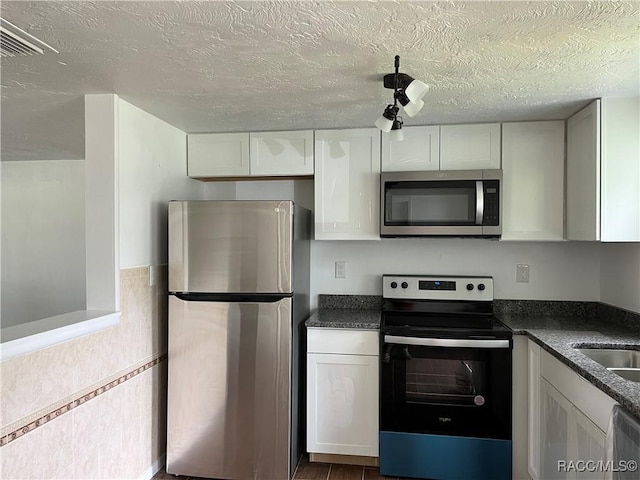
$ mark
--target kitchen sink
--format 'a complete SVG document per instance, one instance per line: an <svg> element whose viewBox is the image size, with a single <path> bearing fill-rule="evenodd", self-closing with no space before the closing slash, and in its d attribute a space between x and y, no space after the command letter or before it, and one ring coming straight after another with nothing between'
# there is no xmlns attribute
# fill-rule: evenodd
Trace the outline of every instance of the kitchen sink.
<svg viewBox="0 0 640 480"><path fill-rule="evenodd" d="M584 348L579 348L578 351L588 357L607 368L625 368L640 369L640 351L636 350L618 349Z"/></svg>
<svg viewBox="0 0 640 480"><path fill-rule="evenodd" d="M636 382L640 382L640 350L617 349L597 348L578 348L579 352L605 367L612 372L627 380Z"/></svg>
<svg viewBox="0 0 640 480"><path fill-rule="evenodd" d="M636 382L640 382L640 368L624 369L613 368L609 368L608 370L618 375L627 380Z"/></svg>

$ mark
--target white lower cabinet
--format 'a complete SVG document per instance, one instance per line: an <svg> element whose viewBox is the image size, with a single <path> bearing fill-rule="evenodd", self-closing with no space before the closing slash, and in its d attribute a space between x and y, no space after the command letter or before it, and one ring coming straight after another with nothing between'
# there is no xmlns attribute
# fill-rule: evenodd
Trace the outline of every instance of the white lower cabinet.
<svg viewBox="0 0 640 480"><path fill-rule="evenodd" d="M568 471L560 468L560 462L566 462L571 459L570 452L570 438L569 431L570 427L571 403L543 378L540 382L540 419L541 423L540 430L541 444L540 459L541 463L540 470L540 478L549 480L569 478Z"/></svg>
<svg viewBox="0 0 640 480"><path fill-rule="evenodd" d="M605 460L606 429L610 413L615 401L552 356L530 341L529 358L529 473L534 480L543 479L569 479L574 480L605 479L605 472L597 468L598 462Z"/></svg>
<svg viewBox="0 0 640 480"><path fill-rule="evenodd" d="M378 386L379 378L378 333L373 331L361 331L342 329L309 329L308 334L307 375L307 452L314 453L378 457ZM347 354L339 341L334 343L332 336L337 339L342 332L354 338L355 342L369 347L364 350L370 354Z"/></svg>
<svg viewBox="0 0 640 480"><path fill-rule="evenodd" d="M606 433L601 430L585 415L579 409L573 408L574 420L571 425L575 426L574 438L575 444L574 451L577 459L584 461L591 461L596 462L605 460ZM576 478L581 479L605 479L605 473L597 471L592 472L588 469L582 472L578 472Z"/></svg>
<svg viewBox="0 0 640 480"><path fill-rule="evenodd" d="M540 397L540 347L529 339L528 344L528 404L527 408L528 414L528 460L527 462L528 472L532 479L536 480L541 478L540 471L540 438Z"/></svg>

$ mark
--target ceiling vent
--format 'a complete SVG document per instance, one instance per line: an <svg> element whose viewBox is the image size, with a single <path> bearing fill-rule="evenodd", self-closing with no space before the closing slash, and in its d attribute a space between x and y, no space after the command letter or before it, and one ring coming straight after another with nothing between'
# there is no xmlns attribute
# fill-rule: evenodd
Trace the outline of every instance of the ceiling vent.
<svg viewBox="0 0 640 480"><path fill-rule="evenodd" d="M58 54L57 50L4 19L0 18L0 57L8 57L44 54L48 49Z"/></svg>

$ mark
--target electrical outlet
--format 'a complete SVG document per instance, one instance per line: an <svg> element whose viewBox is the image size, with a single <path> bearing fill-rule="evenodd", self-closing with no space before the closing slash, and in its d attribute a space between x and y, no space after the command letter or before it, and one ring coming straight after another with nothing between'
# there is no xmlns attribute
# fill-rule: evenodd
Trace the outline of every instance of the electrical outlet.
<svg viewBox="0 0 640 480"><path fill-rule="evenodd" d="M150 267L149 265L149 286L154 286L156 285L157 269L155 265L151 265Z"/></svg>
<svg viewBox="0 0 640 480"><path fill-rule="evenodd" d="M335 278L346 279L346 262L344 261L336 261L335 264Z"/></svg>
<svg viewBox="0 0 640 480"><path fill-rule="evenodd" d="M520 283L528 283L529 281L529 265L527 264L517 264L516 273L516 281Z"/></svg>

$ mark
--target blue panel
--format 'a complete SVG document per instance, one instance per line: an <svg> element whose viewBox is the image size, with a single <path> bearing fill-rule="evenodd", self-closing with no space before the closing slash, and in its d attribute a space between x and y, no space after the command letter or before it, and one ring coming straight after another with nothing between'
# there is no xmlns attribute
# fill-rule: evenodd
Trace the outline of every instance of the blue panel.
<svg viewBox="0 0 640 480"><path fill-rule="evenodd" d="M442 480L492 480L511 479L512 467L512 442L507 440L497 440L491 439L391 432L380 432L380 474L387 476L393 476L423 478Z"/></svg>

